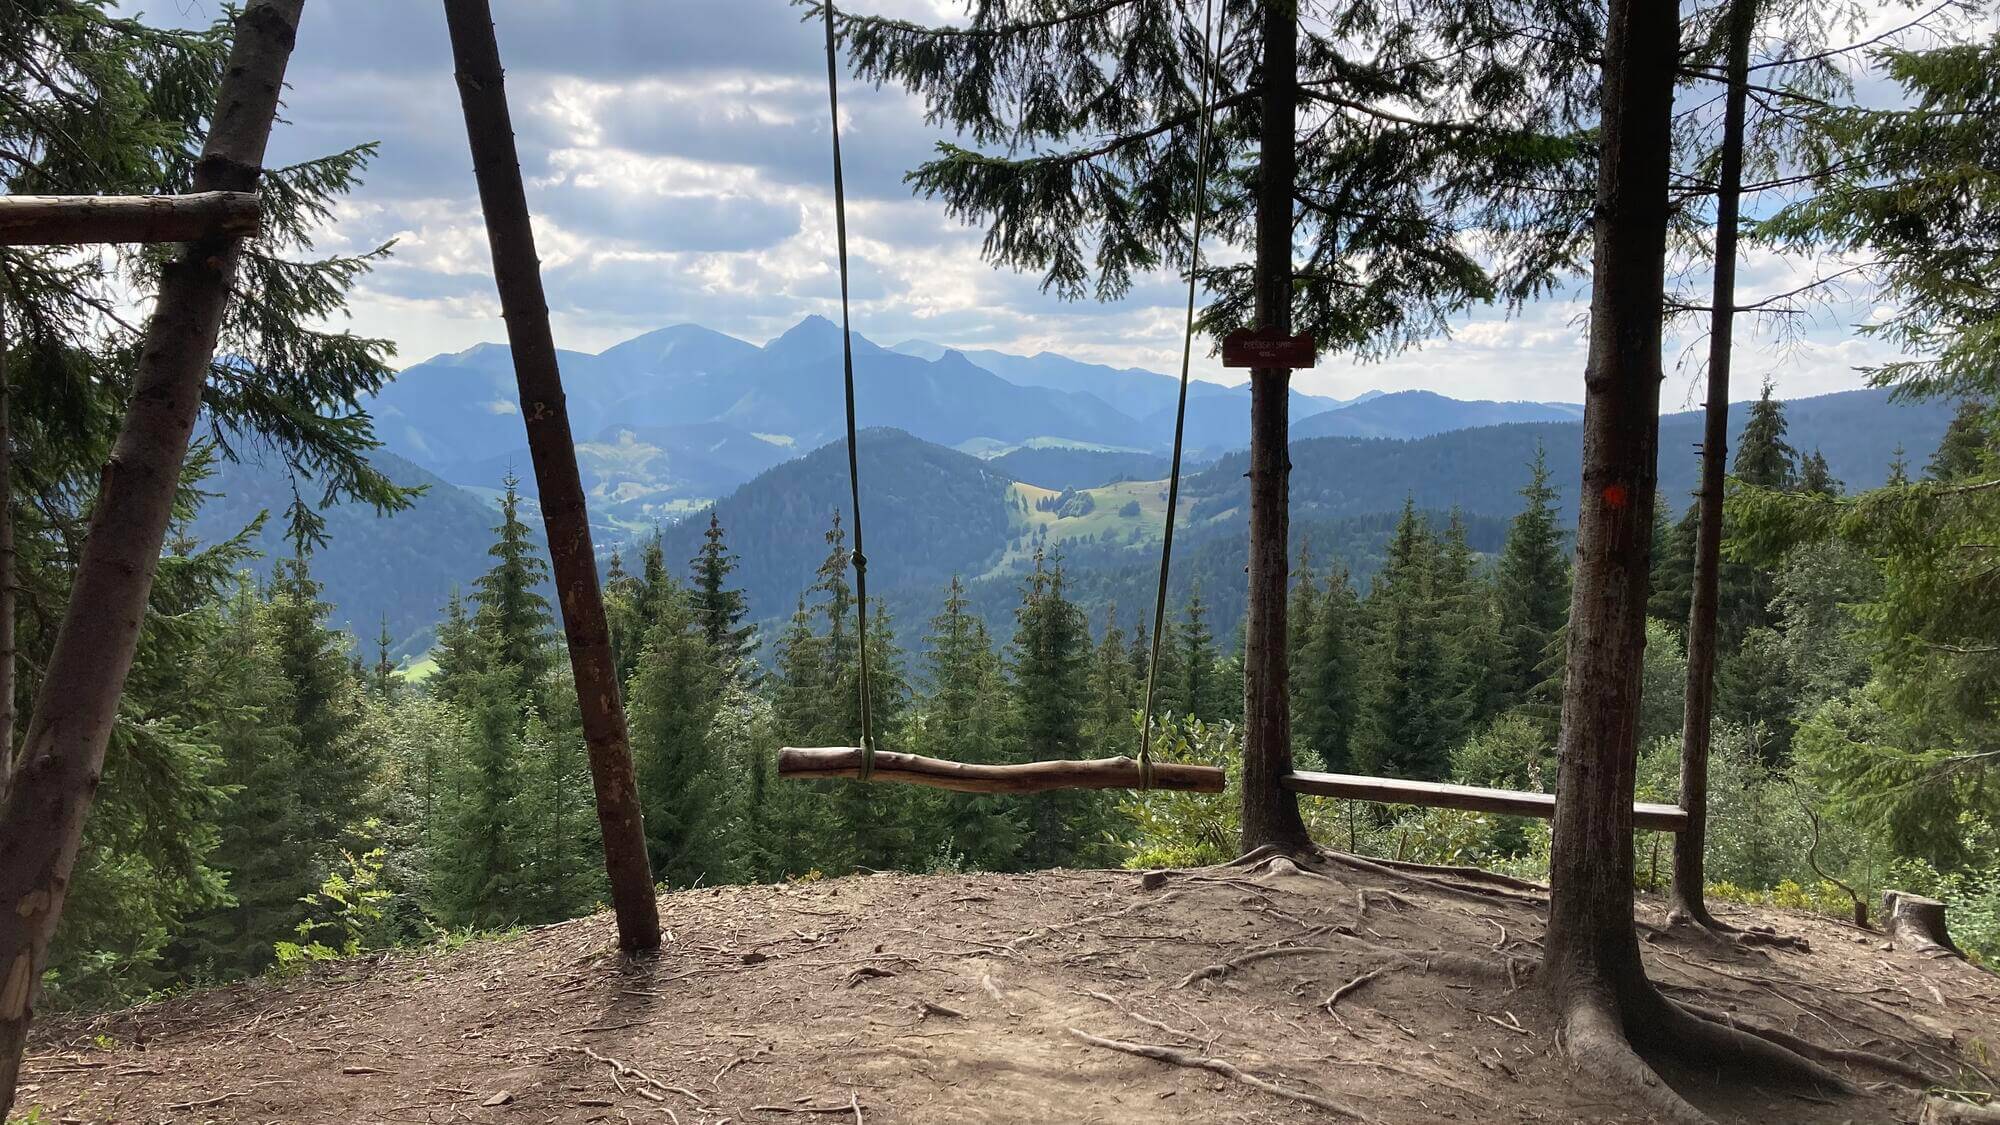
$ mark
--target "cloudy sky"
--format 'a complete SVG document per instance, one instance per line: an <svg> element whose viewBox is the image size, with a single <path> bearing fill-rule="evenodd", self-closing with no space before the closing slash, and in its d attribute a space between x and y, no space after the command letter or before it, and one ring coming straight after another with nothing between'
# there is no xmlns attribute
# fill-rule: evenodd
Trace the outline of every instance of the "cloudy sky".
<svg viewBox="0 0 2000 1125"><path fill-rule="evenodd" d="M761 343L810 312L837 316L821 33L784 0L495 0L494 9L559 343L592 352L650 329L689 320ZM290 75L293 88L273 159L292 160L375 139L381 154L324 246L346 250L394 238L397 252L354 297L354 328L398 341L401 365L502 337L440 6L418 0L311 0ZM1039 293L1036 279L993 269L978 258L979 233L956 224L938 203L911 197L901 175L926 157L940 134L907 96L847 81L842 92L857 330L884 344L911 338L1029 353L1047 349L1098 362L1174 370L1178 361L1181 283L1161 275L1116 304L1066 303ZM1388 361L1359 366L1337 355L1295 378L1302 390L1348 396L1369 388L1427 388L1463 398L1579 400L1583 295L1574 288L1510 318L1497 311L1467 317L1450 337ZM1737 370L1740 387L1769 375L1787 397L1859 386L1855 366L1884 358L1878 346L1855 339L1850 326L1870 310L1841 304L1780 343L1755 332ZM1746 262L1740 284L1744 298L1793 287L1809 268L1765 255ZM150 17L178 22L211 18L218 0L146 0ZM958 8L949 0L867 0L872 11L934 20ZM1697 402L1698 362L1670 372L1664 403L1670 410ZM1676 340L1668 359L1693 358L1699 339ZM1207 360L1203 377L1238 382Z"/></svg>

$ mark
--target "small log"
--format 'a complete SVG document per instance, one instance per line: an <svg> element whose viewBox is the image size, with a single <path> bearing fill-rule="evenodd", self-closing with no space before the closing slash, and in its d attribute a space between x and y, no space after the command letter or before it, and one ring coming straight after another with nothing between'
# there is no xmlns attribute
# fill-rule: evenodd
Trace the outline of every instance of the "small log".
<svg viewBox="0 0 2000 1125"><path fill-rule="evenodd" d="M973 793L1029 793L1068 789L1139 789L1143 783L1140 764L1128 756L1074 761L1047 761L1002 765L960 763L903 753L877 751L871 780L908 784ZM851 747L786 748L779 751L777 772L780 777L809 780L858 777L862 751ZM1219 793L1225 789L1226 775L1219 767L1157 762L1152 767L1151 787L1159 789Z"/></svg>
<svg viewBox="0 0 2000 1125"><path fill-rule="evenodd" d="M1925 1098L1919 1125L2000 1125L2000 1107L1988 1105L1983 1106L1936 1097Z"/></svg>
<svg viewBox="0 0 2000 1125"><path fill-rule="evenodd" d="M1552 819L1556 801L1555 795L1452 784L1366 776L1299 771L1284 775L1279 782L1291 792L1384 803L1434 807ZM1675 805L1636 802L1633 806L1635 827L1675 832L1686 829L1689 814Z"/></svg>
<svg viewBox="0 0 2000 1125"><path fill-rule="evenodd" d="M1940 901L1897 890L1886 890L1883 894L1884 928L1894 945L1900 949L1935 957L1964 957L1963 953L1949 937L1946 922L1946 906Z"/></svg>
<svg viewBox="0 0 2000 1125"><path fill-rule="evenodd" d="M211 236L253 236L261 230L261 204L255 192L211 191L183 195L137 196L0 196L0 245L88 245L93 244L185 242Z"/></svg>

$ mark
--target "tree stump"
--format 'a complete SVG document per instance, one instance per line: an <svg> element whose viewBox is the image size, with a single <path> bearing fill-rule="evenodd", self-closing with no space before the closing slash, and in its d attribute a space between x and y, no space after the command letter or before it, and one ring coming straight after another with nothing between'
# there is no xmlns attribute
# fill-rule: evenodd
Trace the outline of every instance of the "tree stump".
<svg viewBox="0 0 2000 1125"><path fill-rule="evenodd" d="M1963 953L1952 941L1947 931L1945 905L1940 901L1897 890L1886 890L1883 895L1884 928L1897 948L1934 957L1964 957Z"/></svg>

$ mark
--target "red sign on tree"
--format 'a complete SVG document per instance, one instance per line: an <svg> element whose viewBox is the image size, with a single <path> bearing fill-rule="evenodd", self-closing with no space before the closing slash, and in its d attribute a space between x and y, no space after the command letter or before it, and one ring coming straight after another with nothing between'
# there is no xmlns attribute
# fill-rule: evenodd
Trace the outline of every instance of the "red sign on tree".
<svg viewBox="0 0 2000 1125"><path fill-rule="evenodd" d="M1223 364L1225 368L1274 368L1309 369L1316 365L1315 341L1310 333L1291 336L1267 329L1236 329L1223 338Z"/></svg>

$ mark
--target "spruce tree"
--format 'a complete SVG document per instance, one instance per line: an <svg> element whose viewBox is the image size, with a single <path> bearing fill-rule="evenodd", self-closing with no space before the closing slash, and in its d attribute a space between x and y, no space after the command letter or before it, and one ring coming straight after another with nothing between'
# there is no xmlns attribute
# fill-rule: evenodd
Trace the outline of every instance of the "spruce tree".
<svg viewBox="0 0 2000 1125"><path fill-rule="evenodd" d="M767 686L772 696L772 723L777 740L784 745L809 746L835 744L853 736L835 730L825 642L812 628L813 616L802 594L790 621L776 644L774 672ZM774 876L805 875L821 856L827 818L825 801L831 784L789 782L766 789L766 816L773 834L768 849L769 870Z"/></svg>
<svg viewBox="0 0 2000 1125"><path fill-rule="evenodd" d="M913 852L921 806L914 791L908 787L865 784L857 781L840 783L834 807L848 864L875 870L898 869L912 864L919 858ZM869 705L877 747L901 745L909 691L900 652L886 605L876 600L869 612ZM853 659L834 668L836 698L845 704L842 730L854 732L841 740L846 745L860 734L859 700L861 691L859 660Z"/></svg>
<svg viewBox="0 0 2000 1125"><path fill-rule="evenodd" d="M2000 426L1995 425L1992 406L1975 398L1967 397L1960 401L1936 451L1927 463L1925 474L1927 479L1946 483L1970 480L1987 471L2000 451Z"/></svg>
<svg viewBox="0 0 2000 1125"><path fill-rule="evenodd" d="M1037 551L1032 571L1023 584L1023 603L1016 609L1016 631L1008 652L1014 699L1015 738L1019 760L1077 759L1101 756L1083 739L1088 703L1086 689L1092 652L1087 621L1082 611L1067 598L1061 564L1051 564ZM1035 869L1089 862L1098 856L1113 810L1112 803L1096 790L1043 793L1025 799L1028 833L1019 861L1024 868Z"/></svg>
<svg viewBox="0 0 2000 1125"><path fill-rule="evenodd" d="M1315 599L1312 630L1298 656L1299 680L1295 697L1295 727L1301 767L1348 773L1352 768L1352 744L1364 690L1361 672L1362 644L1361 609L1345 566L1329 572L1324 590Z"/></svg>
<svg viewBox="0 0 2000 1125"><path fill-rule="evenodd" d="M703 545L691 563L696 614L703 633L720 669L727 675L737 675L755 646L755 626L741 624L748 610L743 593L726 587L727 576L737 568L737 558L727 550L718 513L711 508Z"/></svg>
<svg viewBox="0 0 2000 1125"><path fill-rule="evenodd" d="M1530 467L1530 482L1521 492L1527 503L1511 524L1497 568L1495 598L1499 612L1499 644L1495 670L1495 695L1505 708L1530 703L1552 707L1554 700L1545 691L1550 679L1552 659L1560 659L1554 643L1568 616L1570 596L1570 563L1557 517L1558 493L1550 483L1545 450L1538 448Z"/></svg>
<svg viewBox="0 0 2000 1125"><path fill-rule="evenodd" d="M337 860L347 834L360 823L373 765L364 745L354 736L360 715L360 688L346 657L347 637L326 627L332 607L320 598L322 586L312 577L306 557L280 560L271 585L269 615L279 674L285 681L291 708L287 724L295 739L295 766L301 830L315 844L317 859L325 866Z"/></svg>
<svg viewBox="0 0 2000 1125"><path fill-rule="evenodd" d="M668 588L658 596L659 615L649 624L639 670L630 687L633 750L648 849L655 877L672 887L724 881L721 811L722 781L710 735L725 679L707 639L695 596Z"/></svg>
<svg viewBox="0 0 2000 1125"><path fill-rule="evenodd" d="M369 686L379 698L393 699L401 687L402 679L396 663L389 654L393 639L389 631L387 615L384 613L376 642L377 652L376 659L369 671Z"/></svg>
<svg viewBox="0 0 2000 1125"><path fill-rule="evenodd" d="M1375 674L1351 754L1363 773L1421 780L1441 780L1448 775L1455 728L1449 666L1434 589L1439 544L1411 501L1406 501L1385 566L1370 594L1368 609L1375 631L1369 651Z"/></svg>
<svg viewBox="0 0 2000 1125"><path fill-rule="evenodd" d="M497 539L488 553L496 562L475 584L476 626L493 667L512 673L519 691L528 692L539 687L552 662L549 638L553 620L549 604L539 589L548 581L548 565L535 546L530 529L519 518L518 478L510 472L503 481L502 520L494 529Z"/></svg>
<svg viewBox="0 0 2000 1125"><path fill-rule="evenodd" d="M910 735L916 753L978 765L1006 761L1010 700L1001 667L984 623L969 608L962 581L954 575L942 609L931 620L922 664L930 691L921 704ZM1019 802L1002 796L941 794L932 816L936 827L930 835L975 871L1013 869L1024 832ZM1114 680L1128 692L1117 705L1130 732L1129 673L1124 652L1117 652Z"/></svg>
<svg viewBox="0 0 2000 1125"><path fill-rule="evenodd" d="M1751 406L1732 466L1732 475L1745 483L1764 488L1785 490L1793 487L1798 479L1797 451L1785 441L1787 426L1782 402L1772 397L1772 385L1767 381L1763 386L1758 400Z"/></svg>
<svg viewBox="0 0 2000 1125"><path fill-rule="evenodd" d="M425 684L432 694L444 699L457 700L472 690L475 679L486 668L486 656L465 601L458 588L454 586L445 610L445 617L438 627L436 644L431 653L436 669Z"/></svg>
<svg viewBox="0 0 2000 1125"><path fill-rule="evenodd" d="M497 664L469 676L459 688L456 701L469 720L465 754L452 784L447 847L437 854L438 867L432 874L436 908L442 920L453 926L489 929L513 925L525 915L534 895L526 875L528 845L535 836L522 822L520 761L524 717L519 670Z"/></svg>
<svg viewBox="0 0 2000 1125"><path fill-rule="evenodd" d="M1098 756L1131 756L1136 754L1138 739L1132 703L1135 691L1144 691L1133 683L1124 633L1117 623L1116 605L1106 608L1102 634L1095 649L1090 668L1088 717L1084 729L1084 739Z"/></svg>
<svg viewBox="0 0 2000 1125"><path fill-rule="evenodd" d="M1224 696L1235 686L1224 682L1218 670L1217 650L1207 622L1207 611L1197 582L1191 589L1176 636L1178 685L1173 696L1185 717L1210 722L1220 718L1228 708Z"/></svg>
<svg viewBox="0 0 2000 1125"><path fill-rule="evenodd" d="M275 942L294 939L294 928L304 914L300 899L315 889L315 839L305 831L300 802L297 740L289 682L281 671L268 609L245 584L225 611L222 631L197 655L192 681L213 713L208 726L222 759L215 781L231 789L218 821L218 838L208 861L226 875L227 904L191 919L180 958L197 978L220 980L256 973L271 964Z"/></svg>

